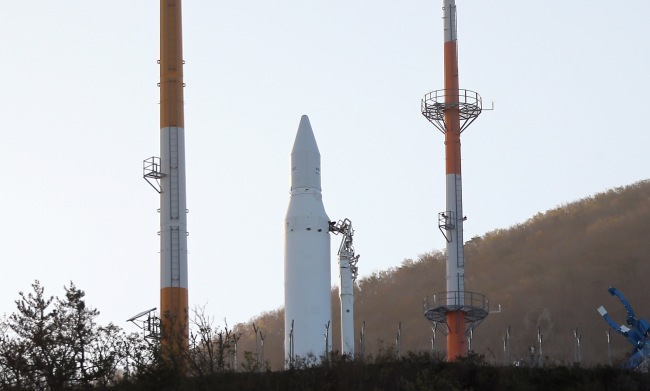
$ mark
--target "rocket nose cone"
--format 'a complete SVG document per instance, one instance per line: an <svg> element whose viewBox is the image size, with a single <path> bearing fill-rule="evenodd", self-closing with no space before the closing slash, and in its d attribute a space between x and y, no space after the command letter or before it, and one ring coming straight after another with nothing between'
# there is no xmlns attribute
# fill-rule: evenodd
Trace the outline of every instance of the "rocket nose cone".
<svg viewBox="0 0 650 391"><path fill-rule="evenodd" d="M320 154L309 119L306 115L302 115L291 154L291 161L292 189L302 188L321 189L320 168Z"/></svg>
<svg viewBox="0 0 650 391"><path fill-rule="evenodd" d="M292 152L292 155L298 152L314 152L319 153L318 147L315 138L309 119L307 115L303 115L301 118L294 144Z"/></svg>

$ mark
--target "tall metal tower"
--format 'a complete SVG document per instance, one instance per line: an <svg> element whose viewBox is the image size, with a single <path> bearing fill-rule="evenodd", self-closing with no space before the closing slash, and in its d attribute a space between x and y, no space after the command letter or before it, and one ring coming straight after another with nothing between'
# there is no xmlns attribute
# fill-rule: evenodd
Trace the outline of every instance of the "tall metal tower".
<svg viewBox="0 0 650 391"><path fill-rule="evenodd" d="M455 0L443 0L444 40L444 60L445 88L426 94L421 103L421 113L445 135L446 179L446 210L438 214L438 225L447 242L446 284L447 291L435 296L431 307L428 299L425 303L425 317L435 324L440 324L447 335L447 356L449 361L453 361L466 352L466 335L488 315L489 309L487 298L483 295L465 291L464 276L464 259L463 224L466 219L462 208L461 152L460 135L478 116L482 111L482 101L479 94L469 90L459 89L457 45L456 10Z"/></svg>
<svg viewBox="0 0 650 391"><path fill-rule="evenodd" d="M161 286L160 295L161 339L163 346L171 353L179 352L188 345L188 283L186 186L185 163L183 77L181 14L181 0L160 0L160 7L160 128L160 157L152 157L144 161L144 177L160 194L160 282Z"/></svg>
<svg viewBox="0 0 650 391"><path fill-rule="evenodd" d="M330 222L330 226L329 231L335 234L341 234L343 237L338 251L339 265L339 294L341 305L341 348L340 353L351 358L355 358L354 307L354 286L358 273L358 267L357 265L360 255L356 254L353 245L353 239L354 231L351 221L346 218L337 222Z"/></svg>

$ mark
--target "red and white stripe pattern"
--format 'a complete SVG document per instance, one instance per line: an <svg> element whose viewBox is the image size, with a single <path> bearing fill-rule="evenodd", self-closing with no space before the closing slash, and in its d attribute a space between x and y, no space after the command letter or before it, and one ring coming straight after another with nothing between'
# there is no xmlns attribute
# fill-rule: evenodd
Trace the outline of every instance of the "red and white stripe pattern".
<svg viewBox="0 0 650 391"><path fill-rule="evenodd" d="M188 286L186 192L183 94L183 74L181 16L181 0L160 0L160 23L160 116L161 120L160 145L161 171L164 175L161 179L160 229L161 245L160 258L161 278L160 307L162 342L170 355L188 347Z"/></svg>
<svg viewBox="0 0 650 391"><path fill-rule="evenodd" d="M446 189L446 206L453 223L447 230L448 237L446 274L449 306L462 305L464 300L464 265L462 191L461 168L460 117L458 108L459 94L456 15L456 7L455 0L443 0L444 37L445 109L444 115L445 123ZM465 313L459 310L447 312L447 323L449 331L447 337L447 354L448 360L452 361L466 352L465 343Z"/></svg>

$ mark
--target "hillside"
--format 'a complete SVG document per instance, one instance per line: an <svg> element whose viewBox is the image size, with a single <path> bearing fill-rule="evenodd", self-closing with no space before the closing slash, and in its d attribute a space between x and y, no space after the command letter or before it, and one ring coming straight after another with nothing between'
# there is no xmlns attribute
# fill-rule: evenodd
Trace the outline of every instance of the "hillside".
<svg viewBox="0 0 650 391"><path fill-rule="evenodd" d="M638 316L650 318L650 306L647 300L647 279L650 274L650 263L646 260L650 252L650 181L642 181L626 187L614 189L538 214L526 221L510 228L496 230L466 242L466 289L488 295L493 311L500 304L503 311L491 314L474 332L473 348L490 362L503 363L503 339L507 326L511 326L510 361L529 357L528 348L537 345L537 331L539 327L543 336L543 352L548 362L571 363L574 359L574 331L578 326L581 336L581 354L583 364L607 363L606 324L595 310L603 304L618 323L624 322L624 309L607 291L608 286L616 286L627 296ZM359 280L355 294L355 326L358 333L364 320L366 327L365 355L373 355L394 348L398 322L402 322L402 352L431 350L431 327L422 315L423 297L445 290L444 275L445 254L437 251L420 256L417 260L404 260L399 267L377 273ZM242 335L238 348L241 358L244 351L255 351L255 337L251 325L253 321L265 334L265 357L275 370L283 366L283 310L275 310L261 315L248 324L239 324L234 329ZM340 344L338 293L333 290L333 344L335 348ZM612 357L622 359L630 348L622 336L612 333ZM437 333L436 351L445 352L445 336Z"/></svg>

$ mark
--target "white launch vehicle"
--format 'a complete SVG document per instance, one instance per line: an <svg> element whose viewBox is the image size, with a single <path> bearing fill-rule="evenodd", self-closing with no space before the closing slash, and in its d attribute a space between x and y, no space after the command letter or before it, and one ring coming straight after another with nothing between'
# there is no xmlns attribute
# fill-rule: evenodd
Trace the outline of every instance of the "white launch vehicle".
<svg viewBox="0 0 650 391"><path fill-rule="evenodd" d="M331 280L329 219L324 208L321 191L321 177L320 154L308 116L302 115L291 155L291 196L285 222L285 252L284 256L285 300L285 358L288 364L298 357L306 357L310 355L320 357L331 350L331 341L328 337L332 311L331 302Z"/></svg>

